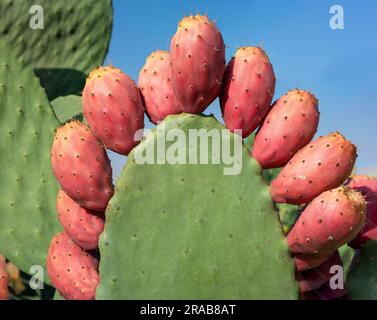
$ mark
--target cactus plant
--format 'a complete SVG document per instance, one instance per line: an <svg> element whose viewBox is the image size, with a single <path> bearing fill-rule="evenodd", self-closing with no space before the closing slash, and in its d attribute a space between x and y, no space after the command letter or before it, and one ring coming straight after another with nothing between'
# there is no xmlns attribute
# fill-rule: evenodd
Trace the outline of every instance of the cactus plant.
<svg viewBox="0 0 377 320"><path fill-rule="evenodd" d="M97 290L98 299L233 299L297 299L297 285L294 280L293 266L277 215L270 197L268 187L261 175L260 166L250 156L246 148L242 147L242 172L238 175L223 175L224 164L217 165L163 164L139 165L135 156L145 148L156 143L158 132L165 126L167 132L179 129L187 133L189 129L204 129L218 131L225 129L215 118L195 115L183 114L175 116L170 116L147 136L130 154L125 168L116 185L116 191L107 208L105 230L100 239L101 262L100 267L100 284ZM236 135L230 134L227 141L233 143ZM184 150L194 150L187 145Z"/></svg>
<svg viewBox="0 0 377 320"><path fill-rule="evenodd" d="M0 201L0 251L23 271L28 272L32 265L45 265L46 254L51 237L60 230L55 213L55 199L58 187L49 163L50 148L55 129L59 124L49 103L44 91L30 68L23 67L8 46L1 41L0 48L2 54L0 61L0 107L1 111L0 124L0 133L2 140L0 147L0 164L3 169L0 172L0 189L2 195Z"/></svg>
<svg viewBox="0 0 377 320"><path fill-rule="evenodd" d="M60 1L40 0L35 3L31 1L3 0L0 5L0 12L2 19L0 26L1 39L13 48L12 52L22 59L24 65L33 67L45 87L50 101L58 96L76 93L80 93L85 83L85 75L94 67L100 65L103 61L107 52L112 28L112 0L100 0L95 2L88 0L77 1L73 0Z"/></svg>

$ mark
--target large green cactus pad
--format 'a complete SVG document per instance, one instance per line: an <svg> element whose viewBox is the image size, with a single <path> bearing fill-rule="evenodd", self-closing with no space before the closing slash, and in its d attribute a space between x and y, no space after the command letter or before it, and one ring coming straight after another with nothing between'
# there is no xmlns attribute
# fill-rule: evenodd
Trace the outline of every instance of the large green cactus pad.
<svg viewBox="0 0 377 320"><path fill-rule="evenodd" d="M357 262L353 265L348 273L347 280L347 286L349 293L349 298L352 300L377 300L377 241L370 241L362 248L361 252L361 256L359 257Z"/></svg>
<svg viewBox="0 0 377 320"><path fill-rule="evenodd" d="M59 228L56 215L55 202L57 187L50 165L50 148L55 130L59 124L50 106L44 91L30 68L24 68L4 43L0 43L0 140L0 195L0 252L15 264L23 271L28 272L32 265L39 265L44 266L47 251L51 237Z"/></svg>
<svg viewBox="0 0 377 320"><path fill-rule="evenodd" d="M0 35L13 49L17 56L21 58L25 64L37 69L37 73L46 89L50 99L60 95L77 92L84 83L82 79L82 73L86 73L103 62L107 51L110 39L112 26L112 5L111 0L66 0L62 1L42 0L35 1L31 0L1 0L0 5ZM39 11L30 10L34 4L43 8L43 29L34 29L42 21L33 19L38 16Z"/></svg>
<svg viewBox="0 0 377 320"><path fill-rule="evenodd" d="M284 236L279 223L278 215L270 198L269 189L262 176L260 167L249 155L245 146L241 146L242 160L242 172L237 175L224 175L224 163L207 165L179 164L139 164L135 159L136 154L142 150L156 144L157 134L165 125L166 131L180 129L187 134L190 129L207 129L219 132L224 128L214 117L183 114L169 117L146 137L130 154L126 165L116 185L116 191L106 213L106 226L100 240L101 261L100 266L101 283L97 291L97 299L297 299L297 286L294 279L294 268ZM192 152L197 150L187 142L186 146L182 145L177 149ZM234 143L235 135L231 135L221 141ZM212 148L209 142L209 154L221 152ZM167 150L176 142L166 142Z"/></svg>

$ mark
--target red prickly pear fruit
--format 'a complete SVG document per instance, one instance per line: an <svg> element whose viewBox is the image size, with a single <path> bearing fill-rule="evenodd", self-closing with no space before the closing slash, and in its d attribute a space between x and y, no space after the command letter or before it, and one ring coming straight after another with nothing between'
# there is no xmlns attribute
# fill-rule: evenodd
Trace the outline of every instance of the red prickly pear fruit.
<svg viewBox="0 0 377 320"><path fill-rule="evenodd" d="M325 252L321 254L304 254L298 253L294 255L294 260L297 272L298 271L303 271L315 268L319 266L328 260L331 255L331 253Z"/></svg>
<svg viewBox="0 0 377 320"><path fill-rule="evenodd" d="M275 102L263 123L256 136L253 148L252 155L264 169L282 167L288 162L297 151L309 143L312 139L317 130L319 121L318 102L314 95L307 91L297 89L290 91Z"/></svg>
<svg viewBox="0 0 377 320"><path fill-rule="evenodd" d="M73 200L62 190L60 188L57 198L57 209L60 223L64 227L65 233L81 247L86 250L89 250L98 248L98 239L104 228L104 218L103 213L88 210L80 206Z"/></svg>
<svg viewBox="0 0 377 320"><path fill-rule="evenodd" d="M53 285L66 300L94 300L96 287L99 283L98 265L98 261L88 253L84 251L71 239L63 232L55 236L52 240L48 251L47 260L47 271Z"/></svg>
<svg viewBox="0 0 377 320"><path fill-rule="evenodd" d="M4 257L0 255L0 300L8 300L9 298L9 294L8 285L9 279L8 274L6 270L6 261Z"/></svg>
<svg viewBox="0 0 377 320"><path fill-rule="evenodd" d="M75 201L81 206L90 210L103 212L106 208L107 204L113 193L112 174L112 169L110 165L110 161L104 148L98 141L87 126L82 123L76 121L72 121L59 128L56 133L54 139L51 152L51 161L54 173L62 189Z"/></svg>
<svg viewBox="0 0 377 320"><path fill-rule="evenodd" d="M100 67L92 71L86 81L82 96L83 106L83 113L90 127L97 139L103 143L107 148L120 154L127 155L131 150L139 141L135 138L135 134L144 127L144 108L140 93L134 81L119 69L111 66L106 67Z"/></svg>
<svg viewBox="0 0 377 320"><path fill-rule="evenodd" d="M152 53L147 59L145 64L139 74L139 84L148 117L155 124L160 121L163 121L166 116L174 114L178 114L182 112L182 107L180 103L177 99L174 92L172 80L172 73L170 61L169 52L160 50Z"/></svg>
<svg viewBox="0 0 377 320"><path fill-rule="evenodd" d="M341 289L333 289L326 283L319 288L315 290L306 292L300 294L300 299L303 300L340 300L346 296L348 292L345 288Z"/></svg>
<svg viewBox="0 0 377 320"><path fill-rule="evenodd" d="M242 129L242 137L244 138L250 135L261 123L269 111L275 89L275 77L273 68L268 57L262 49L257 47L242 47L237 50L235 55L230 61L226 67L224 75L222 91L220 97L220 102L222 113L226 127L233 131L236 129Z"/></svg>
<svg viewBox="0 0 377 320"><path fill-rule="evenodd" d="M357 236L350 242L350 246L357 249L363 246L370 240L377 240L377 177L373 177L365 175L355 175L350 178L347 183L348 186L360 192L364 197L367 203L366 216L366 222L364 226Z"/></svg>
<svg viewBox="0 0 377 320"><path fill-rule="evenodd" d="M336 252L327 260L319 266L313 269L308 270L301 272L296 272L296 280L298 281L299 287L300 292L305 292L313 290L320 288L323 284L327 283L334 275L332 268L334 266L343 266L341 258L338 251L334 251Z"/></svg>
<svg viewBox="0 0 377 320"><path fill-rule="evenodd" d="M340 186L347 178L351 174L356 158L356 148L351 142L346 140L340 133L336 132L329 135L321 137L307 145L298 151L282 170L276 179L271 182L271 194L274 201L279 203L300 204L307 203L323 192Z"/></svg>
<svg viewBox="0 0 377 320"><path fill-rule="evenodd" d="M353 239L362 228L365 222L366 210L366 201L360 193L346 186L342 186L323 193L312 201L304 210L287 236L288 245L292 253L315 254L319 254L332 253L341 246Z"/></svg>
<svg viewBox="0 0 377 320"><path fill-rule="evenodd" d="M183 18L179 23L178 28L171 41L170 54L174 90L177 98L182 106L183 112L196 114L204 111L210 103L214 101L219 95L221 88L221 83L225 67L225 45L221 34L214 22L210 21L207 16L196 15Z"/></svg>

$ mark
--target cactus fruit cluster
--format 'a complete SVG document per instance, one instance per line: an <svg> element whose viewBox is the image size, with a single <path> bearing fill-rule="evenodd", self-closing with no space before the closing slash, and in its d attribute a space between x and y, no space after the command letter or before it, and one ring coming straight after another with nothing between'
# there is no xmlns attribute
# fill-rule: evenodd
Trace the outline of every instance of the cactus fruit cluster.
<svg viewBox="0 0 377 320"><path fill-rule="evenodd" d="M0 187L3 196L0 202L0 252L27 273L33 265L46 266L50 282L64 299L339 299L348 294L357 298L375 296L376 288L366 295L358 283L371 284L365 278L366 272L377 282L377 273L371 262L377 253L377 178L351 175L356 159L356 147L337 131L313 140L319 124L318 100L311 92L301 89L291 90L273 102L276 78L272 64L265 51L258 47L240 47L226 65L224 40L216 24L206 16L198 15L183 18L171 40L170 51L154 50L140 70L138 84L120 69L113 66L100 66L108 46L112 12L110 0L100 0L97 8L104 8L102 17L96 9L85 20L85 29L67 24L57 33L55 57L24 53L18 46L14 55L7 45L17 36L11 32L0 43L0 94L13 98L1 99L0 136L5 138L0 147L1 156ZM207 154L213 156L226 154L226 146L235 153L234 164L241 168L236 175L223 174L230 164L223 159L202 164L184 162L203 150L203 139L209 140ZM357 250L347 277L347 288L332 288L333 266L351 265L342 258L341 250L348 244ZM0 299L8 299L10 283L18 276L0 255ZM78 23L76 12L88 11L89 1L69 1L66 6L57 5L51 18L69 13ZM128 157L127 163L115 185L107 149ZM215 117L201 114L218 98L224 126ZM150 152L149 156L158 161L151 165L139 162L140 156ZM49 30L38 42L43 49L52 39ZM144 115L158 125L150 131L144 129ZM179 134L188 137L193 130L199 134L196 140L178 141ZM29 66L33 67L45 86L44 92ZM158 162L169 154L175 158L175 163ZM71 75L78 72L86 78L83 84ZM161 133L169 135L161 148ZM54 7L49 1L40 1L47 7ZM98 31L104 35L104 42L99 41ZM215 148L216 136L221 150ZM56 72L57 68L73 69ZM75 89L66 86L71 81ZM5 10L8 0L0 8Z"/></svg>

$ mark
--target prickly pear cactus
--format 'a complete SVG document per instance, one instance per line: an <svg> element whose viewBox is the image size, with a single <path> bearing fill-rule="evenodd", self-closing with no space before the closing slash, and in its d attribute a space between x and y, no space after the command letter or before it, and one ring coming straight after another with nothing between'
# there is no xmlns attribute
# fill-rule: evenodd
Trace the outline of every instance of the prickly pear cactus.
<svg viewBox="0 0 377 320"><path fill-rule="evenodd" d="M11 49L1 42L0 47L1 54L0 61L0 155L0 194L0 251L23 271L28 272L32 265L39 265L44 266L48 247L51 238L60 228L56 219L55 200L58 187L50 167L50 149L54 131L59 124L43 90L30 68L24 68L13 55Z"/></svg>
<svg viewBox="0 0 377 320"><path fill-rule="evenodd" d="M57 96L80 92L85 84L85 74L102 63L106 55L111 34L112 24L112 0L98 0L94 2L90 0L68 0L62 1L40 0L36 1L28 0L2 0L0 4L0 15L2 19L0 26L0 37L11 46L18 57L22 58L24 64L34 67L51 100Z"/></svg>
<svg viewBox="0 0 377 320"><path fill-rule="evenodd" d="M53 107L55 114L62 125L69 120L75 119L81 121L84 119L82 111L82 100L81 96L69 95L70 96L59 97L55 99L51 102L51 106Z"/></svg>
<svg viewBox="0 0 377 320"><path fill-rule="evenodd" d="M356 263L352 266L348 274L347 279L347 284L349 291L349 298L352 300L376 300L377 298L377 241L369 241L361 251L361 256L357 259Z"/></svg>
<svg viewBox="0 0 377 320"><path fill-rule="evenodd" d="M260 166L249 154L246 147L242 146L242 170L239 175L223 175L224 164L197 165L183 164L139 165L135 158L142 150L156 144L157 134L165 126L166 133L181 128L187 135L189 129L204 129L217 131L225 129L215 118L184 114L169 117L147 135L144 141L131 152L123 172L117 183L115 195L110 202L106 214L105 230L100 239L101 260L100 267L100 284L97 290L97 299L297 299L298 288L294 278L294 266L279 221L278 215L271 200L268 187L262 178ZM189 153L195 149L187 144L178 146L176 142L166 142L167 151L174 144L180 150ZM227 137L222 137L223 142L234 143L235 135L231 134ZM209 156L214 151L209 143Z"/></svg>

